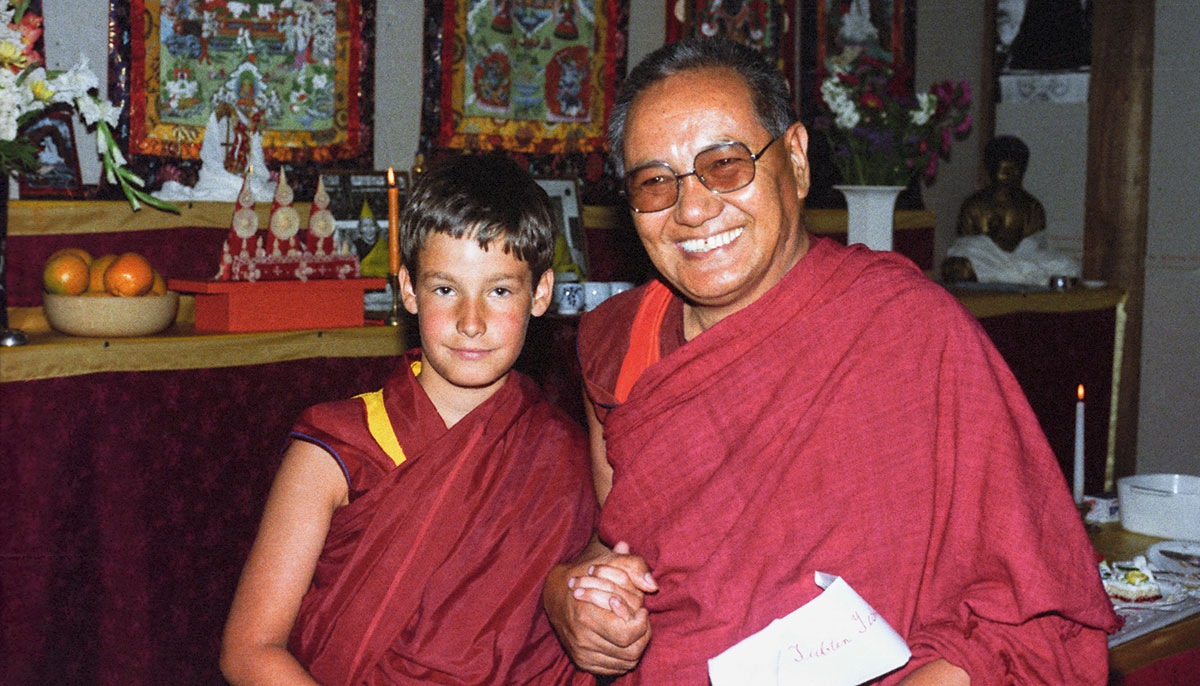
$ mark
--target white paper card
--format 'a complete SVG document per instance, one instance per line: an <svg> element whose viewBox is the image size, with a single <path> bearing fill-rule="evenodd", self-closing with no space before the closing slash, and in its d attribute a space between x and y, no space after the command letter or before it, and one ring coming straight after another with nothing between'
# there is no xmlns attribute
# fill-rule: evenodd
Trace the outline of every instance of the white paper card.
<svg viewBox="0 0 1200 686"><path fill-rule="evenodd" d="M903 666L912 655L903 639L840 577L816 571L815 581L824 591L811 601L708 661L710 678L713 686L731 686L745 684L790 686L798 684L832 686L855 686Z"/></svg>

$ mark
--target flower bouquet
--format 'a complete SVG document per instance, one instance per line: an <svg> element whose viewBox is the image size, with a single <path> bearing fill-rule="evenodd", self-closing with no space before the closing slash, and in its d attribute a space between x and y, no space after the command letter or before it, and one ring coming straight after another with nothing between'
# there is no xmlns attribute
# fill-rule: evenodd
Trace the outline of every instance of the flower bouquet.
<svg viewBox="0 0 1200 686"><path fill-rule="evenodd" d="M42 17L28 10L29 0L0 0L0 173L7 174L33 168L37 152L33 143L24 136L21 129L51 104L65 103L75 109L89 127L95 127L97 147L108 183L119 185L135 212L145 203L161 210L179 212L175 206L153 197L144 190L145 182L126 167L126 161L112 134L112 128L117 125L119 110L108 101L97 97L99 82L85 58L65 72L47 70L35 46L42 32Z"/></svg>
<svg viewBox="0 0 1200 686"><path fill-rule="evenodd" d="M844 184L879 186L907 186L917 173L922 172L928 181L936 174L938 159L947 155L953 138L965 135L971 126L969 85L963 80L956 84L949 81L934 84L926 93L915 94L911 86L911 71L905 63L890 64L865 54L850 51L831 61L829 75L820 81L818 107L821 113L814 122L814 128L823 131L829 142L834 162L840 172Z"/></svg>

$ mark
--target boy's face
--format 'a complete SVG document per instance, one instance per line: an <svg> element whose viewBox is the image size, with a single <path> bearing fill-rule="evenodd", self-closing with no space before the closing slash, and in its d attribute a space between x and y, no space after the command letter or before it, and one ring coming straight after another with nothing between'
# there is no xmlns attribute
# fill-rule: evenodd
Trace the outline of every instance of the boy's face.
<svg viewBox="0 0 1200 686"><path fill-rule="evenodd" d="M539 316L547 310L552 296L553 276L549 269L534 282L527 263L503 250L503 236L492 242L485 251L472 235L457 239L435 232L429 236L419 255L419 273L411 276L404 267L400 273L401 294L405 309L418 316L423 363L419 381L436 404L445 401L477 405L499 388L520 353L530 315Z"/></svg>

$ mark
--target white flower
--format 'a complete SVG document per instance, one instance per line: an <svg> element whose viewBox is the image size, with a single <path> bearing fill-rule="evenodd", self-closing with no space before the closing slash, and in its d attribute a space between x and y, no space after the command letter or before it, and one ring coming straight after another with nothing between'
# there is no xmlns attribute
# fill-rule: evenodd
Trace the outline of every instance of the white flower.
<svg viewBox="0 0 1200 686"><path fill-rule="evenodd" d="M860 115L853 105L849 106L839 109L835 118L835 125L839 128L845 130L851 130L860 122Z"/></svg>
<svg viewBox="0 0 1200 686"><path fill-rule="evenodd" d="M921 126L928 122L936 109L937 99L932 93L921 93L916 96L918 101L918 108L909 111L909 116L910 120L914 125Z"/></svg>
<svg viewBox="0 0 1200 686"><path fill-rule="evenodd" d="M87 96L89 91L99 86L97 76L89 69L87 56L81 55L81 61L66 72L61 74L51 81L50 87L55 91L53 98L54 102L62 102L71 103L82 97Z"/></svg>
<svg viewBox="0 0 1200 686"><path fill-rule="evenodd" d="M91 126L102 120L112 126L116 127L120 113L108 100L101 100L85 94L75 100L75 104L86 124Z"/></svg>

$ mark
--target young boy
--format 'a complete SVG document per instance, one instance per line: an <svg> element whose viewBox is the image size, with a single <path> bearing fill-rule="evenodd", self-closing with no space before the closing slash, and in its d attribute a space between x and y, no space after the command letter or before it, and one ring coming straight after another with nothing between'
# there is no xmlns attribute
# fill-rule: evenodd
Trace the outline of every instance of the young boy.
<svg viewBox="0 0 1200 686"><path fill-rule="evenodd" d="M506 157L458 156L433 167L418 181L401 217L401 292L405 309L417 315L422 348L409 352L382 390L309 408L299 419L268 499L261 524L236 593L222 643L221 668L230 683L363 684L588 684L593 678L575 669L560 647L540 605L541 582L552 566L573 556L588 542L597 510L582 428L542 398L536 384L511 368L521 350L529 317L543 314L551 301L555 237L548 198L528 173Z"/></svg>

